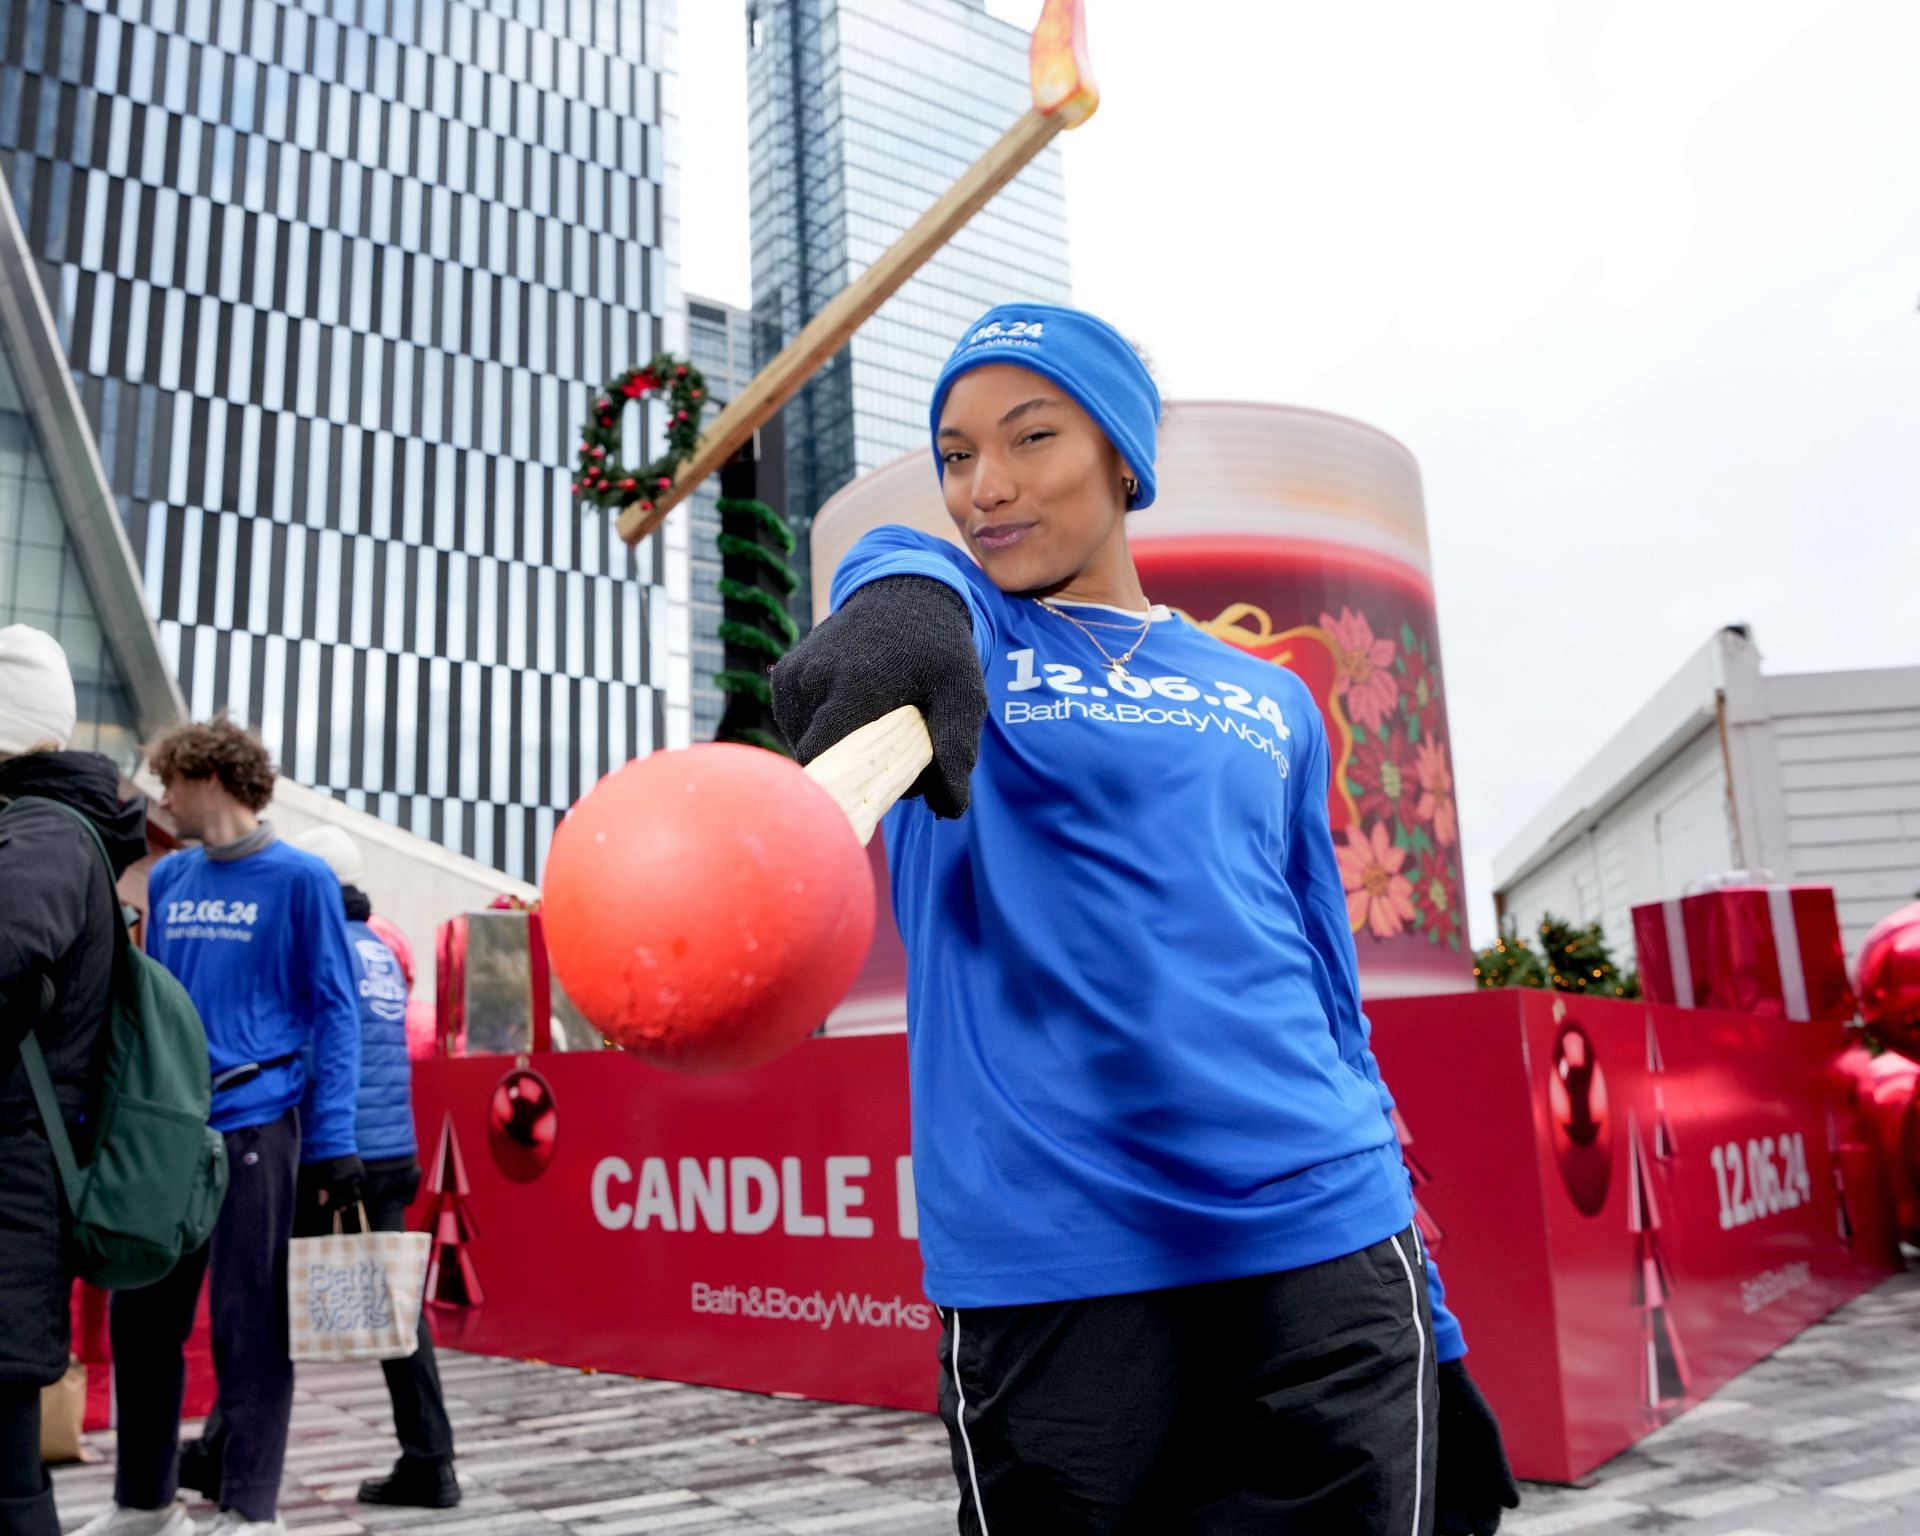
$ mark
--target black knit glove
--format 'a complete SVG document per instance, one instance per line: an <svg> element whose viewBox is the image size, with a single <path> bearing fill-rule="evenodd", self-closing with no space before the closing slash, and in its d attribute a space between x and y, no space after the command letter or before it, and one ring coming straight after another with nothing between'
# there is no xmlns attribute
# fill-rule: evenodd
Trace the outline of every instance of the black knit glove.
<svg viewBox="0 0 1920 1536"><path fill-rule="evenodd" d="M933 761L906 794L923 797L936 815L955 819L968 808L970 780L988 704L967 605L953 589L929 577L901 576L880 579L861 587L772 668L772 707L780 727L803 766L857 729L904 705L916 705L925 717L934 752Z"/></svg>
<svg viewBox="0 0 1920 1536"><path fill-rule="evenodd" d="M1439 1417L1436 1536L1494 1536L1501 1522L1501 1509L1516 1509L1521 1499L1509 1466L1497 1420L1460 1359L1438 1365Z"/></svg>
<svg viewBox="0 0 1920 1536"><path fill-rule="evenodd" d="M335 1214L350 1211L361 1201L364 1187L364 1164L359 1156L350 1154L345 1156L319 1160L302 1166L299 1173L298 1194L300 1202L330 1222Z"/></svg>

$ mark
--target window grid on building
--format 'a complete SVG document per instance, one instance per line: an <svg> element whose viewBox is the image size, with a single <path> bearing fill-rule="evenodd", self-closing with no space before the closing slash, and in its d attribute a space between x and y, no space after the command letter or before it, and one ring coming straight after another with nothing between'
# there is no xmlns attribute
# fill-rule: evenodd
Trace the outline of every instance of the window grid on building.
<svg viewBox="0 0 1920 1536"><path fill-rule="evenodd" d="M0 15L0 153L167 650L195 716L226 707L257 726L287 773L524 878L536 878L557 814L624 758L689 737L685 530L674 526L631 551L569 494L574 434L601 382L671 340L678 284L667 199L662 78L673 9L659 0L122 0L18 0Z"/></svg>

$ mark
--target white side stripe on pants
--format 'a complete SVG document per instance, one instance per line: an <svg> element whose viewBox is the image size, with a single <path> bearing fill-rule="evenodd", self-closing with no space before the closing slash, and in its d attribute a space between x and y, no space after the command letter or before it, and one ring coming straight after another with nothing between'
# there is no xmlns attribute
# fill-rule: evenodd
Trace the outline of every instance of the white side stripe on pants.
<svg viewBox="0 0 1920 1536"><path fill-rule="evenodd" d="M981 1536L989 1536L983 1501L979 1489L973 1451L965 1424L966 1400L959 1362L962 1341L960 1312L956 1309L951 1312L952 1326L952 1352L951 1363L958 1404L956 1417L967 1462L969 1479L980 1524Z"/></svg>
<svg viewBox="0 0 1920 1536"><path fill-rule="evenodd" d="M1390 1239L1409 1281L1414 1326L1418 1343L1416 1386L1416 1428L1413 1536L1420 1536L1424 1464L1424 1382L1427 1341L1420 1317L1419 1290L1414 1272L1396 1235ZM957 1319L956 1315L956 1353L957 1349Z"/></svg>

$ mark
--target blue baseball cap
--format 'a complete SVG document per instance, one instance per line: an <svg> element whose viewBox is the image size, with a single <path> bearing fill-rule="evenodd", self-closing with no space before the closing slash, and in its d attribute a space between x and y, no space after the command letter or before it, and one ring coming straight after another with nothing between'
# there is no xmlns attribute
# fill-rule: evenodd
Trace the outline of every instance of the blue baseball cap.
<svg viewBox="0 0 1920 1536"><path fill-rule="evenodd" d="M1139 484L1127 510L1151 506L1156 494L1155 454L1161 406L1158 390L1140 357L1122 335L1103 319L1073 308L1043 304L1007 304L994 307L973 324L954 349L936 381L930 409L930 427L937 469L945 477L938 435L945 400L957 377L974 368L1002 363L1025 368L1054 382L1085 410L1123 458Z"/></svg>

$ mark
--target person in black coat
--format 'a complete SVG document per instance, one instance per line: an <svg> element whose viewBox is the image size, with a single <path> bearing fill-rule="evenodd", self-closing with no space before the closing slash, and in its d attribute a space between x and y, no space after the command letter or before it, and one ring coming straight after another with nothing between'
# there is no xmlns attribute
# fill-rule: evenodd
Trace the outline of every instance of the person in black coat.
<svg viewBox="0 0 1920 1536"><path fill-rule="evenodd" d="M64 653L52 637L25 625L0 627L0 801L11 802L0 816L0 1118L0 1363L0 1536L59 1536L52 1491L40 1458L39 1393L66 1372L69 1356L71 1272L65 1250L67 1216L50 1147L20 1060L20 1043L30 1029L38 1038L64 1115L77 1138L95 1096L120 911L113 879L147 852L145 802L120 800L118 770L105 755L65 750L75 725L74 692ZM57 801L82 811L98 829L115 867L112 878L84 827L46 801Z"/></svg>

